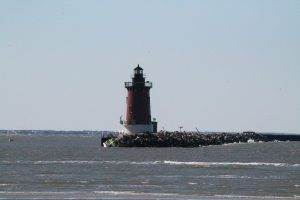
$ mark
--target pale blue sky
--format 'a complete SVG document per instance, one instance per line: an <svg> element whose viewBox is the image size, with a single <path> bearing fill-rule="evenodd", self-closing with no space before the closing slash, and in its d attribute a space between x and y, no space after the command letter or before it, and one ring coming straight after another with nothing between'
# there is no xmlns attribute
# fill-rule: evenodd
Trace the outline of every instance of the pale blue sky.
<svg viewBox="0 0 300 200"><path fill-rule="evenodd" d="M120 130L119 116L125 114L126 92L124 82L129 81L134 67L139 63L143 68L148 80L153 82L154 86L151 91L152 115L159 121L159 129L176 130L181 125L187 130L217 131L237 131L252 130L262 132L289 132L300 133L300 1L285 0L213 1L166 1L132 1L50 0L46 1L0 0L0 129Z"/></svg>

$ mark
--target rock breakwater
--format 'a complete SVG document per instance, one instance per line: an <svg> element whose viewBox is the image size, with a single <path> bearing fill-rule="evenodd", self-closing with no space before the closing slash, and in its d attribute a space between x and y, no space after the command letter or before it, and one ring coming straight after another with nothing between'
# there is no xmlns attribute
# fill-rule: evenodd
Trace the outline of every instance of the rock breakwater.
<svg viewBox="0 0 300 200"><path fill-rule="evenodd" d="M126 135L120 135L116 138L112 138L110 142L112 146L125 147L195 147L213 145L219 145L231 143L245 143L249 142L270 141L264 136L253 132L239 133L224 133L206 134L179 132L174 132L160 131L159 133L153 134Z"/></svg>

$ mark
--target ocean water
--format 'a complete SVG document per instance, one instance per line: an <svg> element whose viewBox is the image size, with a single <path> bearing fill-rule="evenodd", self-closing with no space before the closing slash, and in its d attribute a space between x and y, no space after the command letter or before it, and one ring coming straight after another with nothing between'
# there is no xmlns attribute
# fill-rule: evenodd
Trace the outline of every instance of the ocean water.
<svg viewBox="0 0 300 200"><path fill-rule="evenodd" d="M238 144L192 148L101 148L99 137L95 135L86 136L82 135L20 135L0 135L0 199L210 199L300 199L300 142L281 142ZM9 142L9 138L13 138L14 142Z"/></svg>

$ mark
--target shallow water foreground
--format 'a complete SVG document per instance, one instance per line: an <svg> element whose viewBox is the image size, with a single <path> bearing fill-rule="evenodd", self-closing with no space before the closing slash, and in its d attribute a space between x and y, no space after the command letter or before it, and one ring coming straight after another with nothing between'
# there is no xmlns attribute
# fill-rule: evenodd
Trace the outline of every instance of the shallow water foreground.
<svg viewBox="0 0 300 200"><path fill-rule="evenodd" d="M238 144L192 148L101 148L99 138L95 136L71 136L67 135L57 136L26 136L18 135L13 137L14 141L9 143L9 136L0 136L0 199L296 199L300 198L300 142L291 142Z"/></svg>

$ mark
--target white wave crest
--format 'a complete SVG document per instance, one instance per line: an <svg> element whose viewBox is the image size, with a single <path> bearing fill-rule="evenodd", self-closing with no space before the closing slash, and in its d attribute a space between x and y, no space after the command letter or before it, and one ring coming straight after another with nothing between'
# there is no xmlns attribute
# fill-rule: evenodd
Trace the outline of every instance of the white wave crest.
<svg viewBox="0 0 300 200"><path fill-rule="evenodd" d="M5 183L0 183L0 186L13 186L17 184Z"/></svg>
<svg viewBox="0 0 300 200"><path fill-rule="evenodd" d="M131 161L93 161L75 160L66 160L62 161L34 161L33 164L126 164L139 165L143 165L158 164L162 162L160 161L145 161L141 162Z"/></svg>
<svg viewBox="0 0 300 200"><path fill-rule="evenodd" d="M31 161L20 160L17 160L13 161L0 161L0 164L33 164L37 165L56 164L121 164L144 165L153 165L158 164L163 162L160 161L140 161L142 162L134 161L100 161L82 160L49 160Z"/></svg>
<svg viewBox="0 0 300 200"><path fill-rule="evenodd" d="M284 167L300 167L300 164L279 163L257 162L195 162L173 161L168 160L162 161L105 161L77 160L58 160L46 161L48 160L42 161L26 161L19 160L15 161L0 161L0 164L33 164L37 165L58 164L87 164L85 165L94 164L100 164L133 165L183 165L201 167L208 167L229 166L263 166Z"/></svg>
<svg viewBox="0 0 300 200"><path fill-rule="evenodd" d="M175 165L187 165L203 167L223 166L265 166L284 167L299 167L300 165L300 164L296 164L280 163L272 163L254 162L190 162L172 161L165 161L162 163L166 164Z"/></svg>
<svg viewBox="0 0 300 200"><path fill-rule="evenodd" d="M138 196L174 196L179 194L175 193L148 193L132 191L94 191L93 193L97 194L106 195L126 195L135 196L133 195Z"/></svg>
<svg viewBox="0 0 300 200"><path fill-rule="evenodd" d="M79 161L75 160L66 160L62 161L34 161L33 164L95 164L99 163L100 164L104 162L102 161L89 161L77 160Z"/></svg>

